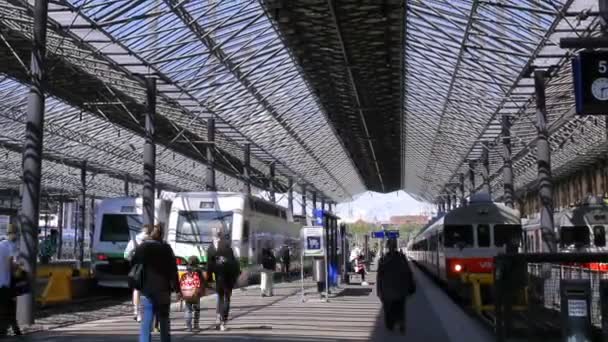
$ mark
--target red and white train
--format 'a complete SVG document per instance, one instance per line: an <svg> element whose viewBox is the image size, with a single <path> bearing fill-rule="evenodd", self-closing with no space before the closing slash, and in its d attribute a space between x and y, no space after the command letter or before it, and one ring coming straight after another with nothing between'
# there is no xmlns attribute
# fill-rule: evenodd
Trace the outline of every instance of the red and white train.
<svg viewBox="0 0 608 342"><path fill-rule="evenodd" d="M523 251L530 253L549 252L549 244L556 243L556 252L561 253L603 253L608 252L606 244L606 230L608 226L608 208L601 198L590 196L582 205L572 208L564 209L554 214L554 230L553 241L546 241L541 230L539 217L524 221L524 242ZM597 271L608 272L608 263L589 263L577 266Z"/></svg>
<svg viewBox="0 0 608 342"><path fill-rule="evenodd" d="M477 194L472 197L470 203L465 207L454 209L422 230L408 245L408 257L450 287L454 287L460 284L460 278L462 273L492 273L494 269L493 258L500 252L504 251L508 243L521 244L522 238L522 229L519 212L502 204L492 202L487 194Z"/></svg>

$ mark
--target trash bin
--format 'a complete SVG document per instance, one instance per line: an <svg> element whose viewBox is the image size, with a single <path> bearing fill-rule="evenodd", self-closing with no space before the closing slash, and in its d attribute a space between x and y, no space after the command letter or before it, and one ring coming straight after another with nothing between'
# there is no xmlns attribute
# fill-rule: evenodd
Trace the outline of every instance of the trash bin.
<svg viewBox="0 0 608 342"><path fill-rule="evenodd" d="M313 280L317 282L325 282L325 278L326 272L325 263L324 259L320 258L315 258L313 264Z"/></svg>

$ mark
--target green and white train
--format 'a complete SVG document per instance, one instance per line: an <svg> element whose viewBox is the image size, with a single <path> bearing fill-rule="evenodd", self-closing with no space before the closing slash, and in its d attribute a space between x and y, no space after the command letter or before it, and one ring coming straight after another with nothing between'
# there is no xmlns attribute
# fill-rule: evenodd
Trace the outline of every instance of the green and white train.
<svg viewBox="0 0 608 342"><path fill-rule="evenodd" d="M185 261L194 255L203 263L207 262L207 249L211 245L213 232L220 228L231 242L235 255L241 263L241 267L249 278L258 274L262 248L269 248L277 254L281 247L287 245L291 251L292 269L298 270L301 250L300 235L302 223L295 223L291 215L286 208L253 196L232 192L194 192L190 193L178 193L172 201L157 200L155 204L155 223L163 223L167 229L165 238L174 250L179 270L185 270ZM95 239L93 245L93 269L99 285L113 287L126 287L126 279L130 265L124 258L124 251L129 241L133 240L142 227L141 198L104 199L99 207L96 216Z"/></svg>

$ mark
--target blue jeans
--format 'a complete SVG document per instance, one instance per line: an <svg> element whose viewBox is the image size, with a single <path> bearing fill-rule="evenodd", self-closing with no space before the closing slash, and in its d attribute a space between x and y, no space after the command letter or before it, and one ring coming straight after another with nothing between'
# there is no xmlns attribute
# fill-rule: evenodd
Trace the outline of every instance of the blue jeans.
<svg viewBox="0 0 608 342"><path fill-rule="evenodd" d="M164 304L160 304L156 303L151 299L142 295L141 297L141 301L143 308L143 315L140 327L140 342L151 342L151 332L154 321L154 317L156 316L159 322L161 342L171 342L170 333L169 315L170 307L170 303Z"/></svg>
<svg viewBox="0 0 608 342"><path fill-rule="evenodd" d="M186 309L185 314L186 326L189 328L197 328L199 327L200 315L200 299L196 303L192 302L186 302ZM192 324L194 321L194 325Z"/></svg>

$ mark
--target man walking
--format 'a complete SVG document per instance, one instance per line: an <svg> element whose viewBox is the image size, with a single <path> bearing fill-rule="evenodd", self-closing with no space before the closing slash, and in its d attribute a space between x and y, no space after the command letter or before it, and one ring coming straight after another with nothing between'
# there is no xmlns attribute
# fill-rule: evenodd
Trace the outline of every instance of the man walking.
<svg viewBox="0 0 608 342"><path fill-rule="evenodd" d="M386 327L392 331L396 323L401 333L405 335L406 325L406 298L415 292L415 285L411 270L404 255L397 251L397 243L395 239L391 239L387 242L388 252L380 260L377 277L377 293L382 303Z"/></svg>

